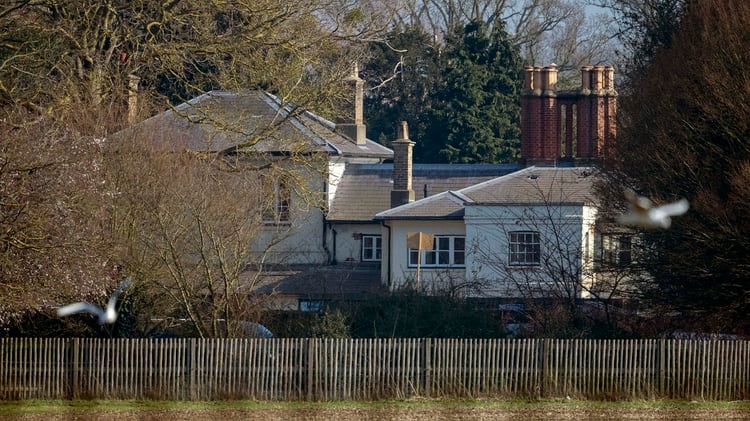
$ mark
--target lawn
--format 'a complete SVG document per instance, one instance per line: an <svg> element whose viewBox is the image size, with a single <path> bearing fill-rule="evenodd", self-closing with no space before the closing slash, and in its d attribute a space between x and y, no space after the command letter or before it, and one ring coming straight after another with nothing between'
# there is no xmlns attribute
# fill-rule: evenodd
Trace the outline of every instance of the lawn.
<svg viewBox="0 0 750 421"><path fill-rule="evenodd" d="M397 401L312 403L306 402L261 402L239 401L204 402L145 401L23 401L0 402L0 420L94 420L105 419L128 420L214 420L235 419L268 421L277 420L375 420L386 419L409 420L470 420L481 419L518 420L541 419L568 420L590 419L609 420L667 420L750 419L750 401L732 402L689 402L655 401L605 402L556 400L527 401L515 400L435 400L414 399Z"/></svg>

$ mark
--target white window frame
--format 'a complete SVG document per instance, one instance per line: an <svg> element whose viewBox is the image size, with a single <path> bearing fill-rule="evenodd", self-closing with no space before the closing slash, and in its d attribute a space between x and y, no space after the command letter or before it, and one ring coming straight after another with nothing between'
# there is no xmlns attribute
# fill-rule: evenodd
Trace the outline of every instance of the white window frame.
<svg viewBox="0 0 750 421"><path fill-rule="evenodd" d="M465 236L457 235L434 235L433 250L421 250L421 257L419 264L419 268L456 268L465 267L465 258L466 254L465 245ZM413 268L417 267L417 249L408 249L408 267ZM456 248L456 242L463 243L463 248Z"/></svg>
<svg viewBox="0 0 750 421"><path fill-rule="evenodd" d="M382 261L382 236L380 235L363 234L361 237L362 248L361 253L361 261L366 262L377 262ZM371 243L368 247L368 239ZM369 252L370 257L367 256Z"/></svg>
<svg viewBox="0 0 750 421"><path fill-rule="evenodd" d="M508 262L510 266L522 267L537 266L541 266L541 234L537 231L510 231L508 234Z"/></svg>

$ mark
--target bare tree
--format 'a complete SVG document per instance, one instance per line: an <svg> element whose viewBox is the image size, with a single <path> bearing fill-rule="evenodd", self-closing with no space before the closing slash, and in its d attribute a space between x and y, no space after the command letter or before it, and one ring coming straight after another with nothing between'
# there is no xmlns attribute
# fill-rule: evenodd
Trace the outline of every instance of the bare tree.
<svg viewBox="0 0 750 421"><path fill-rule="evenodd" d="M525 61L529 64L546 64L554 62L564 74L569 71L576 72L583 64L612 63L614 56L614 49L611 42L615 32L608 19L602 14L588 14L584 3L580 2L560 0L476 0L467 2L451 0L406 0L399 16L402 25L411 25L422 26L438 40L442 40L451 29L472 21L481 21L491 25L498 20L504 21L514 44L518 46Z"/></svg>
<svg viewBox="0 0 750 421"><path fill-rule="evenodd" d="M299 113L311 108L333 116L343 95L342 78L350 73L351 61L356 58L358 42L376 37L386 9L372 9L379 14L358 13L350 2L308 0L292 3L269 1L188 0L156 2L141 0L11 0L0 5L0 124L6 136L0 148L0 177L2 184L0 244L4 261L0 277L3 313L15 314L75 298L104 298L119 280L121 269L132 270L131 261L119 261L120 256L131 256L154 265L154 259L135 252L145 252L143 234L122 221L149 221L152 236L162 220L185 224L185 232L162 230L163 244L189 245L186 232L203 234L207 245L213 245L216 254L196 255L208 262L222 261L222 276L228 280L243 260L229 244L251 235L246 229L199 225L217 214L208 201L189 202L175 190L152 190L149 197L125 181L142 180L144 188L157 186L178 169L158 166L167 164L143 158L155 166L137 178L138 161L131 162L130 172L108 173L112 168L126 168L100 161L100 141L130 124L128 106L135 106L137 120L211 89L245 90L261 88L275 93L285 104L293 100ZM211 191L195 170L175 175L203 185L205 193L230 195L230 189ZM189 160L183 154L168 155L180 163L219 164L215 156ZM130 232L133 244L123 245L122 232ZM319 186L309 186L308 197L321 190ZM245 146L251 146L263 136L249 138ZM143 272L135 271L136 287ZM174 256L186 256L186 250L177 250ZM257 214L263 204L253 202ZM167 196L177 202L167 206ZM127 156L141 158L131 150ZM175 207L181 199L185 209ZM144 210L144 203L155 206ZM214 293L222 291L216 283Z"/></svg>
<svg viewBox="0 0 750 421"><path fill-rule="evenodd" d="M750 4L738 1L726 2L706 0L687 3L677 31L669 36L670 42L661 46L619 103L617 140L603 166L612 184L603 196L613 203L623 200L622 186L631 187L658 203L667 203L683 197L690 201L690 212L674 220L670 229L645 233L645 238L653 249L647 262L651 280L641 285L643 294L662 315L674 315L673 320L689 329L747 334L750 330L745 316L750 309L747 255L750 251L748 226L745 222L750 198L748 163L750 159L750 79L747 74L735 71L750 64L750 53L741 40L750 20Z"/></svg>
<svg viewBox="0 0 750 421"><path fill-rule="evenodd" d="M258 155L231 157L183 151L160 150L135 139L126 139L110 156L110 168L117 190L115 222L119 245L127 266L140 281L139 302L135 304L141 327L147 328L152 318L186 318L201 337L233 337L243 334L243 322L259 320L265 307L249 293L263 279L265 266L278 244L296 232L300 224L309 223L303 216L310 210L324 207L322 191L308 180L321 178L316 172L323 157L288 157L280 160Z"/></svg>
<svg viewBox="0 0 750 421"><path fill-rule="evenodd" d="M0 126L5 138L0 144L0 324L16 321L29 312L47 311L57 304L80 298L91 299L108 295L110 286L118 282L116 262L111 253L111 232L107 223L106 186L101 184L102 174L100 146L90 138L82 137L63 125L42 117L20 126L1 121Z"/></svg>
<svg viewBox="0 0 750 421"><path fill-rule="evenodd" d="M527 185L535 201L488 206L480 214L489 226L481 231L470 246L473 272L493 294L511 299L515 298L524 304L535 335L577 336L590 335L590 326L600 318L611 328L618 323L620 303L629 297L633 266L630 246L602 241L604 227L597 224L593 196L583 190L572 194L564 182L553 184L540 184L531 179ZM632 238L630 232L612 231L613 236ZM580 185L590 185L584 180ZM586 200L582 194L590 196Z"/></svg>
<svg viewBox="0 0 750 421"><path fill-rule="evenodd" d="M350 48L358 41L373 38L381 28L377 22L385 20L386 9L378 9L367 15L347 3L323 0L304 0L293 3L270 1L189 0L164 2L112 0L103 1L42 0L13 2L0 8L0 55L5 59L0 62L0 97L4 103L29 106L63 120L68 112L85 109L97 116L86 133L100 136L123 126L128 120L108 111L115 104L124 104L127 98L129 74L140 77L143 90L140 101L145 111L164 106L164 98L176 104L206 90L219 88L236 90L260 87L277 93L285 99L294 98L297 104L318 109L339 95L333 87L347 74L356 49Z"/></svg>

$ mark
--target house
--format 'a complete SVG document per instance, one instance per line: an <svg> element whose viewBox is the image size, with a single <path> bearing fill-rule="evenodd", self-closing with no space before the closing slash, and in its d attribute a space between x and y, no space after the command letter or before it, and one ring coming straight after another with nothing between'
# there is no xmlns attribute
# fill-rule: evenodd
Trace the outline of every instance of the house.
<svg viewBox="0 0 750 421"><path fill-rule="evenodd" d="M375 216L387 227L384 241L388 250L384 264L383 281L394 289L411 283L434 290L462 291L463 295L477 297L516 297L539 296L559 287L578 288L586 269L589 250L582 247L593 233L596 217L596 207L592 191L595 169L588 167L543 167L531 166L515 172L455 191L449 191L379 213ZM435 240L424 249L410 248L407 243L410 233L427 233Z"/></svg>
<svg viewBox="0 0 750 421"><path fill-rule="evenodd" d="M510 287L508 274L540 274L552 248L548 227L539 226L549 217L576 256L563 278L577 285L593 285L591 257L597 255L591 244L614 245L595 233L596 212L590 189L596 172L593 165L615 136L616 95L611 66L582 67L580 90L558 91L556 67L526 67L525 89L522 94L522 158L520 163L463 165L413 164L407 123L401 122L391 150L366 138L363 114L363 82L355 72L348 80L353 118L337 120L336 124L261 91L244 93L210 92L129 128L131 135L151 137L155 142L199 152L219 154L224 157L283 161L292 154L321 157L322 170L304 176L310 190L324 192L324 206L294 206L300 199L282 183L274 191L274 213L268 225L269 233L284 229L285 235L268 258L276 270L266 273L254 292L276 296L273 306L280 309L313 310L334 299L361 299L382 287L394 289L413 281L428 290L450 288L471 296L511 296L522 293ZM407 240L414 232L433 235L430 250L408 248ZM544 291L555 276L535 280L536 292ZM587 288L575 286L577 295L585 296ZM244 276L256 280L258 274L250 270Z"/></svg>
<svg viewBox="0 0 750 421"><path fill-rule="evenodd" d="M572 91L557 91L557 70L553 67L527 67L522 101L522 163L528 165L514 172L459 189L451 189L417 200L412 200L412 174L407 163L394 173L394 196L410 198L402 204L376 214L375 219L381 222L383 251L381 281L392 289L411 285L427 291L447 291L473 297L507 298L565 296L585 298L601 292L602 276L597 274L603 257L619 256L626 260L628 243L623 234L616 234L620 240L597 230L597 209L593 189L598 172L592 164L605 153L615 134L616 95L611 66L582 67L582 88ZM408 156L408 145L401 139L393 143L396 164L401 156ZM409 241L419 234L428 238L427 244Z"/></svg>
<svg viewBox="0 0 750 421"><path fill-rule="evenodd" d="M281 100L276 96L260 91L237 93L221 91L211 91L130 127L116 136L123 138L133 137L176 150L189 150L198 153L215 154L234 167L241 163L250 167L263 168L272 163L278 170L271 176L277 184L272 191L272 205L268 212L264 238L250 246L258 248L258 254L266 250L271 242L279 243L263 256L266 263L281 265L323 265L329 261L325 221L326 209L331 206L338 180L348 163L375 164L392 158L392 150L364 137L364 127L361 123L361 100L355 120L344 120L336 124ZM362 84L360 79L351 79L352 95L361 94ZM311 202L310 197L317 201L318 192L324 192L325 196L321 202ZM299 191L312 192L303 198ZM305 188L294 188L303 183Z"/></svg>

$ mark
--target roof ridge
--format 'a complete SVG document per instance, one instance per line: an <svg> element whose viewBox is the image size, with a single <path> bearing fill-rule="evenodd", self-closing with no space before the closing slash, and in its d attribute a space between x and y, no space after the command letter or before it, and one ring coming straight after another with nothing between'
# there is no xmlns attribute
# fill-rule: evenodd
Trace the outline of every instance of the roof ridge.
<svg viewBox="0 0 750 421"><path fill-rule="evenodd" d="M404 210L410 209L438 199L444 196L448 196L452 200L450 191L445 191L434 195L394 207L378 213L374 216L377 218L383 216L387 216L387 214L393 213L397 211L400 212Z"/></svg>

